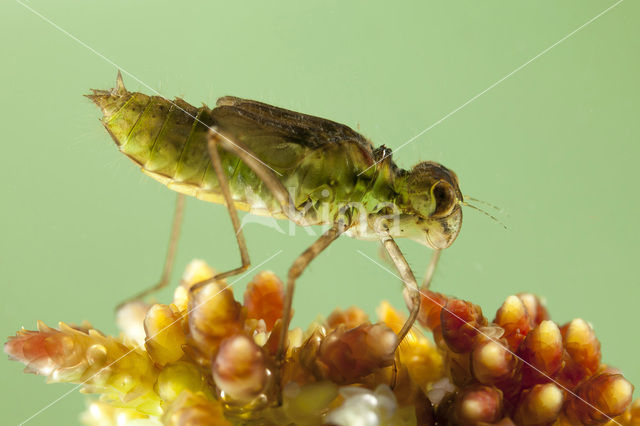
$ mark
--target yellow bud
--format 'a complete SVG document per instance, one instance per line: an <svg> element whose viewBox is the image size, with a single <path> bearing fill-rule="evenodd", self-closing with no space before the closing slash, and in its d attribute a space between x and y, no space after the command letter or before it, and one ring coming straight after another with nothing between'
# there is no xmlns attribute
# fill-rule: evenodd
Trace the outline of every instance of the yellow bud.
<svg viewBox="0 0 640 426"><path fill-rule="evenodd" d="M182 346L186 343L186 338L183 331L182 324L182 319L180 314L173 312L171 308L166 305L156 304L150 308L144 321L144 326L147 338L145 346L152 359L158 364L162 365L176 361L183 356Z"/></svg>

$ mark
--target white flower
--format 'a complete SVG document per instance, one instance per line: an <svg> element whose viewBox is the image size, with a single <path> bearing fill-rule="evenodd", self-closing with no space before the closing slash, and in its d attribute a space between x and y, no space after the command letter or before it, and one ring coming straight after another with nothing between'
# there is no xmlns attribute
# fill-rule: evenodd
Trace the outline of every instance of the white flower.
<svg viewBox="0 0 640 426"><path fill-rule="evenodd" d="M326 421L333 424L344 426L374 426L397 425L399 420L396 415L398 407L395 396L389 387L385 384L381 384L373 391L365 388L353 386L342 387L339 392L345 399L343 404L328 414Z"/></svg>

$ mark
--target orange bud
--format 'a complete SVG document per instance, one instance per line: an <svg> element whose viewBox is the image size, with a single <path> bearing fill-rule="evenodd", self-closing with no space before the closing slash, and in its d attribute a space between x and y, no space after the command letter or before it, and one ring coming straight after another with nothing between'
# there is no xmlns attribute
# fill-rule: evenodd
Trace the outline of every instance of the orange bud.
<svg viewBox="0 0 640 426"><path fill-rule="evenodd" d="M600 364L601 355L600 348L600 343L596 337L592 327L585 321L581 319L575 319L562 328L564 340L565 348L575 365L574 376L578 375L574 382L577 383L583 379L596 373Z"/></svg>
<svg viewBox="0 0 640 426"><path fill-rule="evenodd" d="M567 417L575 422L581 422L586 425L591 425L603 423L611 418L622 414L631 404L633 392L633 386L620 374L608 372L604 372L592 377L577 387L575 391L576 397L572 395L565 409L565 413Z"/></svg>
<svg viewBox="0 0 640 426"><path fill-rule="evenodd" d="M545 320L529 333L523 342L518 353L524 362L522 367L523 377L523 384L526 386L537 383L545 383L549 381L549 377L555 374L562 366L563 351L564 351L561 333L557 325L553 321Z"/></svg>
<svg viewBox="0 0 640 426"><path fill-rule="evenodd" d="M509 296L501 306L496 313L495 323L504 329L504 337L507 341L511 350L517 350L520 344L524 339L531 328L530 321L531 321L524 303L521 299L515 296Z"/></svg>
<svg viewBox="0 0 640 426"><path fill-rule="evenodd" d="M450 299L441 312L442 334L445 341L452 351L460 353L468 352L472 349L475 336L478 334L479 328L487 325L487 320L483 317L481 308L478 306L469 302L457 299Z"/></svg>
<svg viewBox="0 0 640 426"><path fill-rule="evenodd" d="M353 306L345 310L335 309L327 319L327 324L329 329L334 329L343 324L348 329L354 328L368 321L368 315L360 308Z"/></svg>
<svg viewBox="0 0 640 426"><path fill-rule="evenodd" d="M370 374L376 369L391 365L393 361L397 340L396 334L387 326L379 324L363 324L355 328L347 330L343 325L328 334L322 341L319 348L316 363L322 375L340 384L352 383L357 378Z"/></svg>
<svg viewBox="0 0 640 426"><path fill-rule="evenodd" d="M257 275L248 285L244 295L244 305L247 310L247 318L264 319L268 331L271 331L276 321L282 317L284 302L284 287L282 282L273 272L267 271L263 271Z"/></svg>
<svg viewBox="0 0 640 426"><path fill-rule="evenodd" d="M441 311L449 299L442 294L426 290L420 290L421 301L420 310L417 319L418 322L428 329L433 330L440 326L441 316ZM411 299L405 294L405 301L409 309L411 309Z"/></svg>
<svg viewBox="0 0 640 426"><path fill-rule="evenodd" d="M539 325L543 321L549 319L549 315L547 310L544 304L541 299L537 296L533 294L529 293L519 293L517 296L524 304L527 310L528 315L530 319L532 327Z"/></svg>

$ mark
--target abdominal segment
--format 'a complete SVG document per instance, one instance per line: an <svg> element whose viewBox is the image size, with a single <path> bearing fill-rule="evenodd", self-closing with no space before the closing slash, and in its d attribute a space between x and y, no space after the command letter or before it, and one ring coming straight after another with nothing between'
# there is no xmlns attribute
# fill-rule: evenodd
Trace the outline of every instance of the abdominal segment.
<svg viewBox="0 0 640 426"><path fill-rule="evenodd" d="M116 89L109 91L95 91L90 97L103 111L102 122L121 151L141 167L143 172L174 190L207 201L224 204L218 181L211 163L207 146L207 133L214 124L209 107L196 108L180 99L173 101L157 96L150 96L136 92L120 91ZM253 213L275 216L282 216L281 208L264 185L252 171L236 157L220 148L221 159L237 209L251 210L253 205Z"/></svg>

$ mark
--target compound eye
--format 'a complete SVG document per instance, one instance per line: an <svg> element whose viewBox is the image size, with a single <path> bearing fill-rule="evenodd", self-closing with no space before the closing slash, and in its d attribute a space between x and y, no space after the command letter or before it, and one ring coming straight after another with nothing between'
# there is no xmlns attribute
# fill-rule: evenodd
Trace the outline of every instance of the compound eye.
<svg viewBox="0 0 640 426"><path fill-rule="evenodd" d="M450 184L443 180L440 180L432 187L431 192L436 205L435 210L431 216L434 218L439 218L447 216L453 211L458 202L454 188Z"/></svg>

